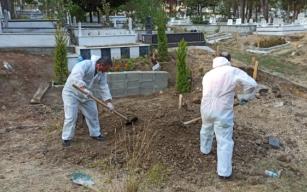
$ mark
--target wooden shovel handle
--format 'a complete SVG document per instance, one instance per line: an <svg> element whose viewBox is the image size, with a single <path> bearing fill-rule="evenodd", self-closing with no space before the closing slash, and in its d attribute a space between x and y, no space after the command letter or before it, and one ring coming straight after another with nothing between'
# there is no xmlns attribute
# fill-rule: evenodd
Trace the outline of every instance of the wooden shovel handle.
<svg viewBox="0 0 307 192"><path fill-rule="evenodd" d="M94 100L98 103L102 105L104 107L108 109L108 106L101 100L92 95L89 95L87 96ZM79 87L77 85L73 84L72 86L82 93L86 95L87 95L87 93ZM128 118L122 114L115 110L113 110L114 113L119 116L126 120L128 120Z"/></svg>
<svg viewBox="0 0 307 192"><path fill-rule="evenodd" d="M197 121L201 119L201 115L200 117L195 118L191 120L184 122L182 123L185 125L187 125Z"/></svg>

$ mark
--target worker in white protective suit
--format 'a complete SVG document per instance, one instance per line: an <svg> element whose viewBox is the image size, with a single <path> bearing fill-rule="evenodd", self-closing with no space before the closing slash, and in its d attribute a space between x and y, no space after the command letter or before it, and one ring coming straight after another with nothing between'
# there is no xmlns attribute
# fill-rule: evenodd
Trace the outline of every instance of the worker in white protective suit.
<svg viewBox="0 0 307 192"><path fill-rule="evenodd" d="M112 60L104 58L100 58L96 56L92 56L90 60L84 60L76 64L73 68L66 82L62 92L62 96L64 104L65 117L62 134L62 140L64 146L69 146L70 142L74 135L75 128L78 115L79 108L85 117L86 122L89 129L89 133L92 138L101 141L105 140L102 133L101 133L96 102L92 99L87 96L93 94L97 97L102 99L106 102L108 107L110 111L114 110L114 107L112 103L112 98L107 82L107 73L112 65ZM87 93L87 95L85 95L76 89L72 87L73 83L79 87Z"/></svg>
<svg viewBox="0 0 307 192"><path fill-rule="evenodd" d="M200 152L206 155L211 152L213 138L215 133L217 144L217 170L218 176L222 179L230 179L232 175L232 159L234 142L232 138L233 136L234 115L233 108L236 85L240 85L243 89L243 94L238 95L239 102L248 101L254 98L257 84L253 78L252 78L239 68L232 67L229 61L224 57L216 57L213 61L213 69L206 73L202 80L203 90L201 105L202 126L200 132Z"/></svg>

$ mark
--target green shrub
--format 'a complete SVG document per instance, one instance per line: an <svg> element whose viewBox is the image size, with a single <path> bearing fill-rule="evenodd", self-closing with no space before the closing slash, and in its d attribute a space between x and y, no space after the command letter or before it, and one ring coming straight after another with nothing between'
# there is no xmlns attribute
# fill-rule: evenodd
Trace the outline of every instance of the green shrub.
<svg viewBox="0 0 307 192"><path fill-rule="evenodd" d="M68 74L68 70L67 63L68 63L67 58L67 51L66 47L67 39L63 28L59 27L58 26L56 32L55 36L56 44L54 57L55 57L54 69L55 79L55 83L58 84L64 84L67 78Z"/></svg>
<svg viewBox="0 0 307 192"><path fill-rule="evenodd" d="M262 48L266 48L275 46L284 44L286 43L285 39L284 39L280 37L271 37L269 38L261 38L260 41L259 39L257 43L255 43L255 46Z"/></svg>
<svg viewBox="0 0 307 192"><path fill-rule="evenodd" d="M191 20L193 24L203 24L204 22L203 21L203 17L201 16L194 16L190 18L192 19Z"/></svg>
<svg viewBox="0 0 307 192"><path fill-rule="evenodd" d="M76 21L79 22L86 21L86 12L80 7L76 4L74 4L72 3L68 8L71 15L73 17L75 16L76 17Z"/></svg>
<svg viewBox="0 0 307 192"><path fill-rule="evenodd" d="M128 71L130 71L134 69L135 65L133 60L132 59L128 59L127 66L128 67L126 67Z"/></svg>
<svg viewBox="0 0 307 192"><path fill-rule="evenodd" d="M183 40L182 39L179 43L178 49L176 51L176 90L180 93L184 93L190 91L191 87L190 80L191 74L190 76L190 71L186 63L187 47L187 43Z"/></svg>

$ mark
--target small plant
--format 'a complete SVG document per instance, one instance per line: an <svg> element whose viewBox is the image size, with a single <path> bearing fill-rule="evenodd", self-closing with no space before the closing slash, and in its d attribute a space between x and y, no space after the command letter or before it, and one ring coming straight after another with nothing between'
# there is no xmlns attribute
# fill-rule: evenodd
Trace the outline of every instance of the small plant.
<svg viewBox="0 0 307 192"><path fill-rule="evenodd" d="M152 185L156 187L160 186L165 180L166 178L167 170L165 166L160 163L153 165L148 171L146 176L147 182L150 185Z"/></svg>
<svg viewBox="0 0 307 192"><path fill-rule="evenodd" d="M191 17L191 20L193 24L203 24L204 22L203 21L203 17L200 15L196 16Z"/></svg>
<svg viewBox="0 0 307 192"><path fill-rule="evenodd" d="M58 84L64 84L67 78L68 74L68 70L67 63L68 63L67 58L67 48L66 50L67 39L65 35L64 29L60 27L57 27L55 37L56 42L55 55L54 54L55 60L54 67L55 79L55 83Z"/></svg>
<svg viewBox="0 0 307 192"><path fill-rule="evenodd" d="M128 177L126 183L126 192L137 192L140 186L140 182L138 178L134 174L132 175L128 175Z"/></svg>
<svg viewBox="0 0 307 192"><path fill-rule="evenodd" d="M134 69L135 65L132 59L129 59L127 63L126 62L126 67L125 67L127 71L130 71Z"/></svg>
<svg viewBox="0 0 307 192"><path fill-rule="evenodd" d="M190 80L190 71L186 63L187 47L187 43L183 40L182 39L179 43L178 49L176 51L176 90L180 93L185 93L189 91L190 91L191 87Z"/></svg>

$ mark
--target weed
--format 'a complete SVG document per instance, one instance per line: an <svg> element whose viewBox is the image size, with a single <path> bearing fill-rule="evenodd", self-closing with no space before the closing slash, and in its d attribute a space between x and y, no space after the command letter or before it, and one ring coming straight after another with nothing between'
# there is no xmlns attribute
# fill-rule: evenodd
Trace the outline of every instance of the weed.
<svg viewBox="0 0 307 192"><path fill-rule="evenodd" d="M146 175L146 180L148 184L156 187L161 186L161 185L166 179L167 173L168 173L167 169L163 164L159 163L158 163L154 165L148 170L148 171Z"/></svg>
<svg viewBox="0 0 307 192"><path fill-rule="evenodd" d="M128 175L128 177L126 183L126 192L137 192L140 186L140 182L138 178L134 174L132 175Z"/></svg>

